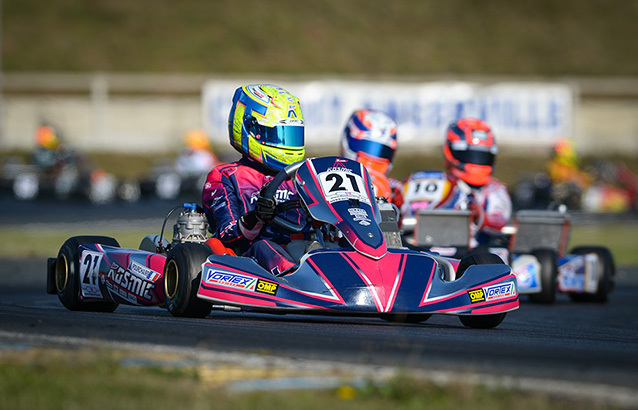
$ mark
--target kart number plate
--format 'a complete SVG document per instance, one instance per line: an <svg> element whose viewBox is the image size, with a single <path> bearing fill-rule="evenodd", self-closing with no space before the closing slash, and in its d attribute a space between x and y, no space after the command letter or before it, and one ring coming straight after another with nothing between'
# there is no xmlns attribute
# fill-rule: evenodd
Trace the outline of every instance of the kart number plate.
<svg viewBox="0 0 638 410"><path fill-rule="evenodd" d="M81 292L84 297L101 297L102 295L98 282L99 278L99 269L103 256L103 254L99 252L89 251L83 251L80 260L80 282Z"/></svg>
<svg viewBox="0 0 638 410"><path fill-rule="evenodd" d="M318 175L327 201L331 203L356 199L363 203L370 204L367 196L365 193L365 187L362 176L349 172L332 170L327 172L323 172Z"/></svg>

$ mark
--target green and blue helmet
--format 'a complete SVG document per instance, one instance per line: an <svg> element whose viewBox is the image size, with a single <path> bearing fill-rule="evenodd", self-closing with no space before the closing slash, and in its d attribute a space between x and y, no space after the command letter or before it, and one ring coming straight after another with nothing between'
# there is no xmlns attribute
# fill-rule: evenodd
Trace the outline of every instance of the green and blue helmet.
<svg viewBox="0 0 638 410"><path fill-rule="evenodd" d="M273 171L280 171L288 165L303 159L305 154L304 141L304 120L298 98L279 86L266 84L254 84L240 87L235 91L229 117L229 135L231 145L242 154L262 164Z"/></svg>

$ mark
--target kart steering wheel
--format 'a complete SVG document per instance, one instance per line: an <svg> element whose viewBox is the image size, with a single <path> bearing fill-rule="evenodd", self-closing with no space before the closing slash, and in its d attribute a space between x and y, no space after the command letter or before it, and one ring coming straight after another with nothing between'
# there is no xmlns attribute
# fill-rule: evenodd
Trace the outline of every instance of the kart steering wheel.
<svg viewBox="0 0 638 410"><path fill-rule="evenodd" d="M286 167L282 170L268 183L260 194L260 196L270 199L276 202L275 198L278 187L287 180L293 177L299 168L305 161L298 161ZM299 233L304 229L305 225L297 224L284 219L278 215L273 218L273 220L269 222L276 226L293 233ZM286 204L290 204L298 200L289 200L277 205L282 208L286 209Z"/></svg>

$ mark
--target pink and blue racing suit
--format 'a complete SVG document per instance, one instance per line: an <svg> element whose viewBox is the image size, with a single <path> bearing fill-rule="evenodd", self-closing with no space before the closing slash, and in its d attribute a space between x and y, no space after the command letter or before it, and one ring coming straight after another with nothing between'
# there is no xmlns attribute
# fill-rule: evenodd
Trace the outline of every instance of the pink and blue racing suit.
<svg viewBox="0 0 638 410"><path fill-rule="evenodd" d="M281 246L290 242L290 233L270 224L259 221L252 229L247 229L240 220L241 216L255 209L261 189L275 176L258 164L244 157L236 162L218 166L209 173L203 191L202 200L205 212L213 233L225 246L233 249L239 254L252 258L263 267L276 276L294 267L296 263ZM281 184L276 194L277 203L298 198L292 179ZM298 207L279 215L289 221L301 225L306 225L305 216Z"/></svg>
<svg viewBox="0 0 638 410"><path fill-rule="evenodd" d="M472 187L451 175L441 171L420 171L409 175L404 184L403 198L404 202L401 211L401 217L414 216L419 209L468 209L474 214L474 224L473 229L475 242L473 246L486 243L490 236L499 234L501 229L506 225L512 215L512 203L506 185L495 178L490 178L487 184L479 188Z"/></svg>

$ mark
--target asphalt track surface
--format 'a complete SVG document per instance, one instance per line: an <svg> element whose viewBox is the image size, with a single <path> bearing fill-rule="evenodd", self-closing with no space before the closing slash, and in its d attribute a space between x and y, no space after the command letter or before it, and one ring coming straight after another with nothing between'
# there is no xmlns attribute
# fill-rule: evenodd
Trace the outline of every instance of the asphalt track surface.
<svg viewBox="0 0 638 410"><path fill-rule="evenodd" d="M114 313L71 312L65 309L54 295L45 294L46 261L42 259L1 259L0 267L0 348L8 343L15 344L16 338L41 337L70 337L97 341L153 344L178 348L196 348L204 351L266 354L295 359L329 361L432 371L439 370L486 374L541 381L557 385L563 382L580 385L584 394L596 390L624 397L616 403L624 407L638 407L638 267L618 267L616 287L607 304L574 303L565 295L559 295L556 303L550 306L532 304L522 296L520 309L510 313L496 329L482 330L465 328L454 316L435 316L421 325L392 323L375 318L292 315L271 315L245 312L239 313L214 311L205 319L174 318L164 309L120 306ZM55 221L76 222L86 216L83 210L61 207L56 216L55 207L48 207L49 212L38 212L39 205L16 207L0 201L2 213L1 225L20 223L16 213L32 222L45 224ZM135 218L142 214L148 216L149 208L134 210L117 207L112 210L102 209L100 218L113 217ZM171 207L165 204L159 216ZM10 220L5 216L11 212L15 213Z"/></svg>

